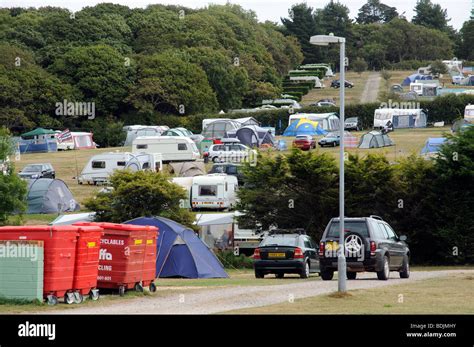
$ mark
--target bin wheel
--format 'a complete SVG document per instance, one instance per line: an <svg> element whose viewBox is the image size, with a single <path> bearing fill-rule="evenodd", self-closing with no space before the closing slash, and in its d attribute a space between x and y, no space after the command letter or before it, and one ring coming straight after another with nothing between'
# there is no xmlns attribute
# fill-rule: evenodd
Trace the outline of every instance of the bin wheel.
<svg viewBox="0 0 474 347"><path fill-rule="evenodd" d="M73 293L66 293L64 297L64 302L69 305L75 302L74 295Z"/></svg>
<svg viewBox="0 0 474 347"><path fill-rule="evenodd" d="M91 300L96 301L99 299L100 295L98 290L91 290L90 294L89 295L89 296Z"/></svg>
<svg viewBox="0 0 474 347"><path fill-rule="evenodd" d="M48 295L47 298L47 304L53 306L58 304L58 298L54 295Z"/></svg>
<svg viewBox="0 0 474 347"><path fill-rule="evenodd" d="M120 286L119 289L119 294L120 296L124 296L125 294L125 286Z"/></svg>
<svg viewBox="0 0 474 347"><path fill-rule="evenodd" d="M144 290L143 285L142 287L141 283L136 283L134 287L134 290L137 292L143 292Z"/></svg>
<svg viewBox="0 0 474 347"><path fill-rule="evenodd" d="M151 284L150 282L149 288L150 292L156 292L157 288L156 284L152 282Z"/></svg>
<svg viewBox="0 0 474 347"><path fill-rule="evenodd" d="M74 303L76 304L80 304L84 301L84 297L83 296L80 292L75 292L74 295Z"/></svg>

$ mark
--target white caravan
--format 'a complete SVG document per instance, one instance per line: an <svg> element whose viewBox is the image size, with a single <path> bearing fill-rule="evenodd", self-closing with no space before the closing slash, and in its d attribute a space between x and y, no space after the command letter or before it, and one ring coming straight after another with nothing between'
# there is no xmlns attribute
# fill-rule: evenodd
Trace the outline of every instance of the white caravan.
<svg viewBox="0 0 474 347"><path fill-rule="evenodd" d="M406 109L384 108L374 110L374 121L373 125L374 129L384 129L389 121L394 129L399 128L413 128L426 127L427 121L427 116L425 112L421 109Z"/></svg>
<svg viewBox="0 0 474 347"><path fill-rule="evenodd" d="M468 104L470 105L466 105L464 115L464 119L467 121L471 123L474 123L474 105Z"/></svg>
<svg viewBox="0 0 474 347"><path fill-rule="evenodd" d="M115 170L125 169L129 169L133 171L145 170L160 171L162 170L162 162L160 154L137 153L121 152L109 152L95 155L91 158L82 171L78 178L78 184L103 184L108 183L110 177Z"/></svg>
<svg viewBox="0 0 474 347"><path fill-rule="evenodd" d="M137 137L132 144L132 153L138 153L142 152L147 153L160 153L162 157L162 161L166 163L176 161L194 161L200 158L200 153L194 141L188 137L178 136L148 136L144 137Z"/></svg>
<svg viewBox="0 0 474 347"><path fill-rule="evenodd" d="M194 177L191 191L191 205L193 209L217 209L219 210L230 209L236 204L236 191L238 187L238 182L235 176L224 174L207 174L209 175L197 176Z"/></svg>

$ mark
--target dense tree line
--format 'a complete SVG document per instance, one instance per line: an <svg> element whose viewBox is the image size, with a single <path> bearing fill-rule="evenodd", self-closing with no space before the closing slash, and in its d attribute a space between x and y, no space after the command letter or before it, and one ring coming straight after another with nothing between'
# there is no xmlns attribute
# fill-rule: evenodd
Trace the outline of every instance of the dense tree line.
<svg viewBox="0 0 474 347"><path fill-rule="evenodd" d="M416 263L472 263L474 259L474 214L471 207L474 202L473 190L474 176L474 128L470 128L459 135L449 137L449 142L442 147L440 157L430 162L414 155L391 164L383 155L369 155L365 157L349 156L345 164L346 196L346 216L368 216L372 214L381 216L393 226L398 233L407 235L413 259ZM244 170L246 185L237 192L241 200L238 209L247 213L239 218L240 225L267 230L271 226L282 228L305 228L316 240L320 238L330 218L338 216L338 168L333 158L326 154L305 153L295 149L290 155L261 155L257 166L246 166Z"/></svg>
<svg viewBox="0 0 474 347"><path fill-rule="evenodd" d="M474 55L474 45L472 41L474 37L474 23L472 19L465 22L459 33L450 26L446 10L428 0L418 0L414 8L415 15L410 22L394 8L384 4L377 0L369 0L359 10L356 21L350 20L348 7L341 3L331 0L323 9L314 9L305 3L296 4L290 9L288 18L282 18L283 30L285 34L297 37L302 47L306 63L323 62L338 62L338 47L326 48L317 47L309 44L309 38L314 35L332 33L337 36L347 37L347 55L351 61L362 58L367 62L370 68L380 69L390 67L397 63L408 60L426 60L449 59L456 55L459 59L466 59L471 60Z"/></svg>
<svg viewBox="0 0 474 347"><path fill-rule="evenodd" d="M185 115L202 112L215 112L254 104L265 98L277 97L281 90L282 77L292 68L301 62L303 58L298 42L294 37L283 35L274 23L259 23L254 13L235 5L215 6L195 10L174 6L151 5L144 9L131 9L125 6L104 3L72 13L65 9L49 7L24 9L20 8L0 9L0 122L17 133L38 126L58 128L62 126L76 128L97 123L56 114L56 102L68 101L94 102L97 116L101 119L131 118L139 114L145 118L158 114Z"/></svg>

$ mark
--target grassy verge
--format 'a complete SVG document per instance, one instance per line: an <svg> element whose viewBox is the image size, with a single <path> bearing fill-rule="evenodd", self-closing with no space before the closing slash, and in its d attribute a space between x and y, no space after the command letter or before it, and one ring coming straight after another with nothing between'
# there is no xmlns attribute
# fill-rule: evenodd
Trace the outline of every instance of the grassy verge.
<svg viewBox="0 0 474 347"><path fill-rule="evenodd" d="M232 311L227 313L240 314L474 314L474 300L472 300L472 289L474 285L474 276L460 273L444 277L428 279L420 281L374 289L354 290L342 295L334 293L296 300L292 303L285 303L255 308Z"/></svg>

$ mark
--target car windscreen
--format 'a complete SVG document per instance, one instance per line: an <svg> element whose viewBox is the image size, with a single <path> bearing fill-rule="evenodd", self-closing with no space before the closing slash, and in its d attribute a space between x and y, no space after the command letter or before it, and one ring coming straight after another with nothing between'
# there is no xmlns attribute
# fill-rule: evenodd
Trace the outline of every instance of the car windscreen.
<svg viewBox="0 0 474 347"><path fill-rule="evenodd" d="M348 119L347 117L346 122L357 122L357 118L353 117L349 118Z"/></svg>
<svg viewBox="0 0 474 347"><path fill-rule="evenodd" d="M298 237L295 235L272 235L267 237L261 242L260 247L267 246L285 246L296 247L298 244Z"/></svg>
<svg viewBox="0 0 474 347"><path fill-rule="evenodd" d="M38 172L42 171L42 166L40 165L28 165L30 166L26 166L23 170L23 172Z"/></svg>
<svg viewBox="0 0 474 347"><path fill-rule="evenodd" d="M308 140L309 139L306 135L304 136L296 136L296 138L294 139L299 140Z"/></svg>
<svg viewBox="0 0 474 347"><path fill-rule="evenodd" d="M212 168L210 173L226 173L226 167L223 165L214 165Z"/></svg>
<svg viewBox="0 0 474 347"><path fill-rule="evenodd" d="M350 232L356 232L360 234L365 237L369 237L369 232L367 227L367 223L364 221L345 221L344 226L344 230L346 234ZM333 221L330 226L330 228L326 236L328 238L338 238L339 236L339 221Z"/></svg>

